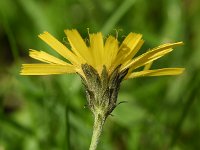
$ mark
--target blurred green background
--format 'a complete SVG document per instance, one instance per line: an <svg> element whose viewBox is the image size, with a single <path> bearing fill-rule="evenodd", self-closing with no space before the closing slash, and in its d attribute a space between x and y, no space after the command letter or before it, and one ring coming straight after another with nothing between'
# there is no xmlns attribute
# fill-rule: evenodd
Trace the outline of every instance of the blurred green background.
<svg viewBox="0 0 200 150"><path fill-rule="evenodd" d="M79 77L75 75L31 76L20 76L19 74L21 63L38 62L29 58L27 49L31 48L53 53L53 52L47 45L37 38L37 35L44 31L48 31L61 41L65 43L66 39L63 30L75 28L79 30L83 37L87 39L87 27L92 32L102 31L104 35L111 34L115 35L117 29L120 42L128 32L133 32L142 33L145 41L141 51L142 52L166 42L184 41L185 45L181 47L177 47L174 51L153 64L153 68L172 67L186 67L184 75L172 77L147 77L129 80L123 82L119 95L118 101L128 101L115 109L112 116L107 119L98 149L104 150L200 150L200 94L199 90L200 84L200 1L198 0L120 0L0 0L0 150L86 150L89 146L92 132L93 120L91 112L85 107L86 101L84 90Z"/></svg>

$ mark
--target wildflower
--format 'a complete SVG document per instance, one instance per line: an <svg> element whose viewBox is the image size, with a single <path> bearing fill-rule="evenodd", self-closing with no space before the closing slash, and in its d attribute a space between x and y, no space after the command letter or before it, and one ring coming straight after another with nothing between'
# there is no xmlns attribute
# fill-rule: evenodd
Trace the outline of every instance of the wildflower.
<svg viewBox="0 0 200 150"><path fill-rule="evenodd" d="M150 50L143 54L136 57L135 56L143 44L144 42L141 34L129 33L122 43L120 44L116 38L112 36L108 36L104 42L102 34L103 33L89 34L89 45L86 44L80 35L77 30L64 30L71 47L70 49L68 48L56 39L49 33L45 32L38 36L66 60L66 62L43 51L30 50L30 57L46 63L36 64L23 64L21 72L21 75L42 75L59 74L78 73L82 79L82 83L84 84L89 107L95 116L95 120L92 140L90 150L95 149L104 123L109 114L112 112L117 105L117 97L121 81L125 79L135 78L139 77L148 76L180 75L185 70L182 68L166 68L151 70L150 69L152 62L167 54L172 51L175 46L178 46L184 44L181 42L164 44ZM133 71L135 70L144 66L143 71Z"/></svg>

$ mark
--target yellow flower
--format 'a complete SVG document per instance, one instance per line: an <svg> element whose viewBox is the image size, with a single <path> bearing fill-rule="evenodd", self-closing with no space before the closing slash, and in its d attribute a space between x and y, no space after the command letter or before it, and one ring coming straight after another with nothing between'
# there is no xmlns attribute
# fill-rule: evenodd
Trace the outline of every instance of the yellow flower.
<svg viewBox="0 0 200 150"><path fill-rule="evenodd" d="M173 47L184 44L181 42L164 44L152 49L141 55L134 58L134 57L144 43L143 39L141 34L129 33L122 43L120 44L116 38L110 35L106 38L104 43L103 37L101 32L93 34L89 34L89 45L87 45L77 30L64 30L71 47L70 49L60 42L49 33L45 32L38 36L45 42L53 49L63 57L64 57L65 61L55 57L43 51L30 50L30 57L46 63L28 64L23 64L22 66L21 75L42 75L59 74L78 73L83 76L84 76L82 65L87 64L91 66L100 74L101 74L104 65L109 75L120 65L119 71L122 71L128 69L125 79L134 78L144 76L152 76L173 75L177 75L182 73L184 69L182 68L166 68L153 70L149 70L152 62L167 54L173 50ZM141 71L133 71L136 69L145 65L145 69Z"/></svg>
<svg viewBox="0 0 200 150"><path fill-rule="evenodd" d="M112 36L108 36L104 42L102 34L103 33L89 34L89 44L87 45L80 35L77 30L64 30L71 47L70 49L64 45L47 32L44 33L38 36L65 59L65 61L57 58L43 51L30 50L30 57L46 63L38 64L23 64L21 72L21 75L44 75L57 74L78 73L80 76L85 87L86 95L89 109L94 113L94 126L92 139L90 149L96 149L101 132L106 119L118 105L117 100L118 94L122 80L125 79L147 76L177 75L183 72L184 68L167 68L152 70L150 70L151 64L156 60L172 51L174 46L182 45L182 42L164 44L150 50L143 54L136 57L135 56L143 44L142 36L141 34L131 33L127 36L121 44L120 44L116 38ZM144 66L143 71L134 71L137 69Z"/></svg>

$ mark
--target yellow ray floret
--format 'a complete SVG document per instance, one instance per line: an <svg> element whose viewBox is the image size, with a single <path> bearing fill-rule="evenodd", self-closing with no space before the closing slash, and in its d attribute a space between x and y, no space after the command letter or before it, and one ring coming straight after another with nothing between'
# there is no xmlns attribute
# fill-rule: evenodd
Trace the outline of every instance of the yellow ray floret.
<svg viewBox="0 0 200 150"><path fill-rule="evenodd" d="M100 33L93 34L89 34L90 40L90 49L94 59L94 65L91 65L96 68L97 68L97 69L99 72L100 74L102 67L103 61L104 57L103 59L104 48L103 37L101 33L99 32Z"/></svg>
<svg viewBox="0 0 200 150"><path fill-rule="evenodd" d="M39 35L39 37L51 47L62 56L68 60L72 63L77 65L78 64L82 63L82 60L81 60L75 55L64 45L55 38L49 33L48 32L44 32L44 33Z"/></svg>
<svg viewBox="0 0 200 150"><path fill-rule="evenodd" d="M67 65L68 63L53 56L43 51L39 51L30 49L29 56L35 59L39 60L43 62L57 64L63 65Z"/></svg>
<svg viewBox="0 0 200 150"><path fill-rule="evenodd" d="M83 59L86 64L86 62L91 65L93 61L91 54L88 49L87 45L86 44L79 33L78 32L77 30L66 30L64 31L67 36L67 38L71 46L73 52L78 56Z"/></svg>
<svg viewBox="0 0 200 150"><path fill-rule="evenodd" d="M116 58L118 51L118 43L117 39L112 36L109 36L106 40L104 48L103 59L104 63L106 67L107 68L109 69Z"/></svg>
<svg viewBox="0 0 200 150"><path fill-rule="evenodd" d="M24 75L42 75L59 74L63 74L74 73L76 72L73 67L72 65L66 65L50 64L23 64L22 67L21 73L19 74Z"/></svg>
<svg viewBox="0 0 200 150"><path fill-rule="evenodd" d="M159 58L172 51L173 50L172 47L175 46L184 44L181 42L176 42L178 43L173 43L165 44L148 51L148 52L145 53L131 60L127 63L122 65L121 70L123 70L127 68L132 68L129 70L133 70L137 68L145 65Z"/></svg>
<svg viewBox="0 0 200 150"><path fill-rule="evenodd" d="M132 73L126 77L126 79L130 78L134 78L148 76L158 76L173 75L178 75L182 73L184 73L182 72L186 69L180 68L161 68L163 69L150 70L146 70Z"/></svg>
<svg viewBox="0 0 200 150"><path fill-rule="evenodd" d="M124 40L120 46L115 62L113 64L113 69L120 64L124 64L122 63L126 62L133 57L134 57L134 56L142 45L143 43L142 36L141 34L131 33L124 39Z"/></svg>

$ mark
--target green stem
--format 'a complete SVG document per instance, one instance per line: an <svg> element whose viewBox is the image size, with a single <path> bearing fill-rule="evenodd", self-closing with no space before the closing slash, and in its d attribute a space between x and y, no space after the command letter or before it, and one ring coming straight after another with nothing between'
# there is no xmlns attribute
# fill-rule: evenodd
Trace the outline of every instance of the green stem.
<svg viewBox="0 0 200 150"><path fill-rule="evenodd" d="M100 136L102 132L103 126L105 121L105 117L100 114L96 114L95 116L93 129L93 133L90 146L89 150L96 150L99 140Z"/></svg>

